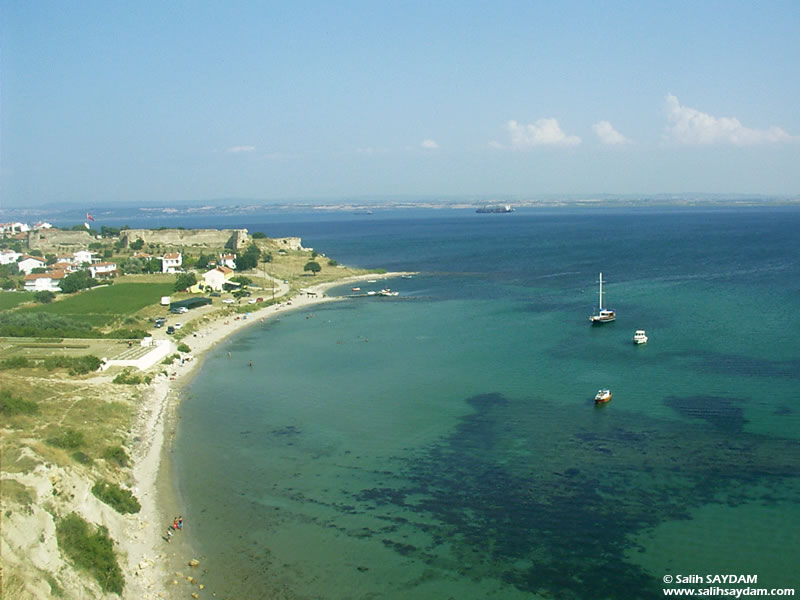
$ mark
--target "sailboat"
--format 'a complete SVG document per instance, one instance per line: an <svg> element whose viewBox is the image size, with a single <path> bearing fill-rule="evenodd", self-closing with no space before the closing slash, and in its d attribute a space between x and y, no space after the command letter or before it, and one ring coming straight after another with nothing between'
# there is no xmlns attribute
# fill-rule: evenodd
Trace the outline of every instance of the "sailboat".
<svg viewBox="0 0 800 600"><path fill-rule="evenodd" d="M616 315L614 309L604 308L603 305L603 282L602 271L599 276L599 304L598 311L590 317L590 321L593 325L598 324L602 324L615 321Z"/></svg>

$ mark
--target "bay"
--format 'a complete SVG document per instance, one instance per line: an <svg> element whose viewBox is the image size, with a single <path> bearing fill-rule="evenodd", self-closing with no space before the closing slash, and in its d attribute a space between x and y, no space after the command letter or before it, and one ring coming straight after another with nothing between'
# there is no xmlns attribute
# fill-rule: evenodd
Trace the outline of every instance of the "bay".
<svg viewBox="0 0 800 600"><path fill-rule="evenodd" d="M181 406L175 456L178 490L191 523L191 542L209 559L208 586L229 597L320 598L650 598L661 594L663 575L675 571L757 573L766 587L796 587L800 506L800 410L796 405L800 352L800 326L795 315L800 279L797 208L702 210L572 210L487 216L462 213L291 219L245 225L270 236L302 235L304 244L350 265L420 272L414 278L375 283L399 290L397 298L355 298L255 324L210 352ZM617 322L599 328L589 326L600 271L606 280L607 304L617 310ZM611 388L615 396L608 406L595 407L591 399L599 386ZM634 329L646 328L651 342L638 348L630 342Z"/></svg>

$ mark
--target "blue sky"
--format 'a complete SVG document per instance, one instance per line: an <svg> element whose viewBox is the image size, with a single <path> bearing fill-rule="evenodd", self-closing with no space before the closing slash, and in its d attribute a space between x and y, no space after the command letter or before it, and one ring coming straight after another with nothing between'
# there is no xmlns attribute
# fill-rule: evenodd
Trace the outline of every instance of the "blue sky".
<svg viewBox="0 0 800 600"><path fill-rule="evenodd" d="M263 199L410 196L699 193L800 194L800 2L289 2L81 2L4 2L0 8L0 202L7 207L49 203L196 202L229 197Z"/></svg>

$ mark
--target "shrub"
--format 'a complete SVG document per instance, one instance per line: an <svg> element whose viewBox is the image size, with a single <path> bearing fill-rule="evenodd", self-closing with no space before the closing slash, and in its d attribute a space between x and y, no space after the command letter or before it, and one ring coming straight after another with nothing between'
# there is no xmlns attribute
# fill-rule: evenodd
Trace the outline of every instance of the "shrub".
<svg viewBox="0 0 800 600"><path fill-rule="evenodd" d="M113 508L118 512L122 514L131 514L139 512L142 507L130 490L125 489L114 483L109 482L105 480L98 480L92 488L92 493L99 499Z"/></svg>
<svg viewBox="0 0 800 600"><path fill-rule="evenodd" d="M92 528L88 523L74 512L56 523L56 531L58 544L61 549L78 567L88 570L95 578L105 592L121 594L124 587L124 578L113 549L113 541L108 534L108 530L104 527Z"/></svg>
<svg viewBox="0 0 800 600"><path fill-rule="evenodd" d="M15 397L10 394L6 389L0 392L0 412L6 417L22 414L23 415L29 415L38 414L39 410L38 404L33 401Z"/></svg>
<svg viewBox="0 0 800 600"><path fill-rule="evenodd" d="M182 343L177 346L178 351L183 353L187 353L192 352L190 348L187 344L183 343Z"/></svg>
<svg viewBox="0 0 800 600"><path fill-rule="evenodd" d="M68 369L70 375L75 375L86 374L98 370L102 364L102 360L94 355L86 355L77 357L61 356L54 356L48 357L42 362L42 366L48 370L53 370L59 368L63 368Z"/></svg>
<svg viewBox="0 0 800 600"><path fill-rule="evenodd" d="M335 267L339 266L338 265L338 263L336 260L330 259L329 258L328 265L328 266Z"/></svg>
<svg viewBox="0 0 800 600"><path fill-rule="evenodd" d="M44 304L51 303L56 296L54 292L47 290L43 290L34 293L34 299L38 302Z"/></svg>
<svg viewBox="0 0 800 600"><path fill-rule="evenodd" d="M119 446L107 447L103 454L103 458L104 458L115 463L121 467L127 467L130 463L129 457L123 448Z"/></svg>
<svg viewBox="0 0 800 600"><path fill-rule="evenodd" d="M72 454L73 459L80 464L85 465L89 465L93 463L92 458L85 453L81 451L77 451Z"/></svg>
<svg viewBox="0 0 800 600"><path fill-rule="evenodd" d="M52 437L46 440L46 444L56 447L68 450L77 450L85 444L85 438L82 432L71 429L65 429L60 435Z"/></svg>
<svg viewBox="0 0 800 600"><path fill-rule="evenodd" d="M119 374L111 381L116 384L135 385L142 383L142 379L140 375L136 374L129 370L125 370Z"/></svg>
<svg viewBox="0 0 800 600"><path fill-rule="evenodd" d="M162 364L169 365L171 365L176 359L180 358L180 355L176 353L168 356L163 359Z"/></svg>
<svg viewBox="0 0 800 600"><path fill-rule="evenodd" d="M33 365L30 360L23 356L18 356L3 360L1 364L4 369L26 368L34 366Z"/></svg>

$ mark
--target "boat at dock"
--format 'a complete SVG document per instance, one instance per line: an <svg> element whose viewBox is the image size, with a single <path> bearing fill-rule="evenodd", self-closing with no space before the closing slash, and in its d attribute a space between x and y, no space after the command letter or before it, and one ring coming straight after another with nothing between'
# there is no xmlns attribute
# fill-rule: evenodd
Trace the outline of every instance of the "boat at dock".
<svg viewBox="0 0 800 600"><path fill-rule="evenodd" d="M595 404L604 404L610 401L612 397L612 392L608 389L602 389L597 392L594 400Z"/></svg>
<svg viewBox="0 0 800 600"><path fill-rule="evenodd" d="M614 310L603 306L603 282L602 271L599 276L599 303L597 312L590 317L590 322L594 325L604 324L615 321L616 315Z"/></svg>
<svg viewBox="0 0 800 600"><path fill-rule="evenodd" d="M645 330L636 330L633 337L633 343L637 345L644 344L648 343L648 337Z"/></svg>

